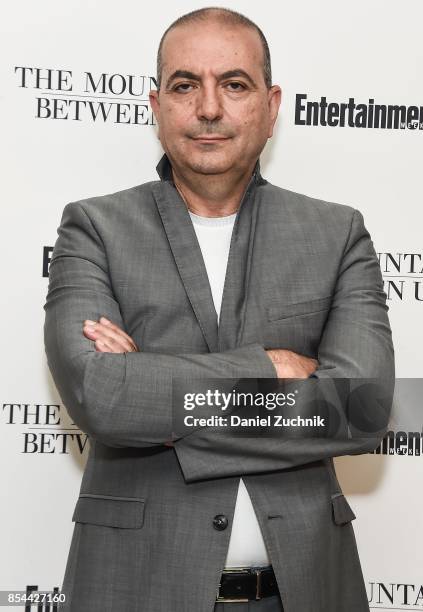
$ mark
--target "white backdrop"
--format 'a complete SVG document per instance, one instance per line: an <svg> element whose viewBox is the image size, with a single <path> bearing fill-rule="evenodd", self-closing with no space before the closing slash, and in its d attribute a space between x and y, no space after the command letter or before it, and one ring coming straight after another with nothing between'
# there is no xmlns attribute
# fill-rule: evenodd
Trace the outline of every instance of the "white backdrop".
<svg viewBox="0 0 423 612"><path fill-rule="evenodd" d="M43 341L43 329L49 247L53 247L63 207L70 201L117 191L157 178L154 167L161 155L148 99L160 36L173 19L207 3L149 4L124 0L117 3L75 0L71 3L16 1L3 10L1 30L1 157L3 196L0 212L2 301L1 326L1 515L0 590L24 590L31 584L48 591L61 586L73 526L71 519L87 454L87 438L70 422L47 369ZM351 205L361 210L378 252L388 294L398 377L417 378L423 373L421 313L423 308L423 265L421 179L423 125L393 129L295 125L296 94L306 94L307 100L363 104L423 106L421 22L423 6L419 1L361 0L349 4L326 0L278 3L228 0L225 5L246 14L263 29L272 52L273 81L283 88L283 101L275 135L261 156L262 174L272 183L319 198ZM401 455L399 446L392 454L372 454L335 460L340 481L356 514L354 525L371 607L386 610L423 610L422 455ZM397 395L393 430L402 430L402 410L412 409L418 416L421 385L410 394L404 384ZM113 90L87 86L87 73L97 85L104 73ZM133 91L119 91L120 75L133 77ZM413 430L422 432L423 414Z"/></svg>

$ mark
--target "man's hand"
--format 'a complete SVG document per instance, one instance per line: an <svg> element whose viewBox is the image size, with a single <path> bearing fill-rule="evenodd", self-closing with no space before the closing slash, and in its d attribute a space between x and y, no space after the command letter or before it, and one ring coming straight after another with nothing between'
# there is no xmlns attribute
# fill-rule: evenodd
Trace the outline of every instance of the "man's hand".
<svg viewBox="0 0 423 612"><path fill-rule="evenodd" d="M100 352L120 353L133 352L140 352L132 338L116 325L104 317L100 317L99 322L88 320L84 320L83 333L88 339L95 342L96 350Z"/></svg>
<svg viewBox="0 0 423 612"><path fill-rule="evenodd" d="M116 325L104 317L100 317L99 322L88 320L84 320L83 333L88 339L93 340L97 351L102 352L120 353L129 352L140 352L132 338ZM173 441L168 441L163 444L166 446L173 447Z"/></svg>
<svg viewBox="0 0 423 612"><path fill-rule="evenodd" d="M278 378L293 378L306 379L314 372L319 365L317 360L307 357L286 349L270 349L266 351L276 370Z"/></svg>

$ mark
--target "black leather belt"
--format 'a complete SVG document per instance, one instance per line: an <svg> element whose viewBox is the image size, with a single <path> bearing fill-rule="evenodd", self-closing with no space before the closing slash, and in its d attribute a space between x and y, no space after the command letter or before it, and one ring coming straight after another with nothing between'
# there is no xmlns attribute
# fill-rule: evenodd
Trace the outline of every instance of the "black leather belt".
<svg viewBox="0 0 423 612"><path fill-rule="evenodd" d="M272 566L260 567L238 568L223 570L216 601L219 602L247 602L251 600L255 600L279 594L278 588L274 572Z"/></svg>

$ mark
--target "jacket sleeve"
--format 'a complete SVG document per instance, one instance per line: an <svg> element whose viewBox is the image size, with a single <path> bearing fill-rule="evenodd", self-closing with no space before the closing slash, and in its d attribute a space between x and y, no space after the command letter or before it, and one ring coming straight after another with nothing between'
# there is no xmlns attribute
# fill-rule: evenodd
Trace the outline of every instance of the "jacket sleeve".
<svg viewBox="0 0 423 612"><path fill-rule="evenodd" d="M264 348L258 343L219 353L189 354L172 355L142 352L120 353L104 353L96 351L94 342L85 337L82 330L84 319L96 320L104 315L124 330L124 325L118 303L114 297L109 275L106 250L81 201L67 204L64 209L49 269L49 282L45 305L44 341L48 365L58 391L73 421L87 434L109 446L122 447L128 446L139 447L161 444L172 438L172 376L195 378L237 378L276 377L276 371Z"/></svg>
<svg viewBox="0 0 423 612"><path fill-rule="evenodd" d="M362 214L356 209L352 215L349 233L340 264L331 307L321 339L317 357L319 366L310 379L325 381L321 388L332 405L332 397L336 398L336 408L343 425L342 429L345 435L321 437L298 437L294 439L258 436L254 438L237 435L233 429L204 428L174 442L174 447L187 482L205 479L280 470L335 456L360 454L372 451L378 446L386 432L393 396L395 371L392 338L387 312L386 298L379 263L369 234L365 227ZM383 421L384 425L373 433L371 427L366 435L352 435L347 421L348 393L344 393L346 379L358 382L376 381L385 398ZM372 401L366 400L361 405L362 414L358 418L369 423L380 421L380 411Z"/></svg>

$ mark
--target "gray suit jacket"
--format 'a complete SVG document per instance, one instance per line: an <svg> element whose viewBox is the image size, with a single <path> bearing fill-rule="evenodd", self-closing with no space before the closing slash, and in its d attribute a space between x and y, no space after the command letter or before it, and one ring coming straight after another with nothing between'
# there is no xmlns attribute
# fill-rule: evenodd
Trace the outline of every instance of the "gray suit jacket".
<svg viewBox="0 0 423 612"><path fill-rule="evenodd" d="M239 437L202 428L176 440L173 448L162 444L172 438L172 376L253 378L277 376L264 348L287 348L318 359L317 378L394 376L393 347L378 259L360 212L348 206L321 201L276 187L262 178L258 161L236 218L231 245L219 327L205 267L189 214L173 183L169 161L165 155L157 166L160 179L112 194L74 202L65 206L51 262L48 293L45 305L45 346L49 367L58 390L74 422L91 437L90 451L73 517L75 525L62 587L68 602L60 609L75 612L212 612L229 540L239 480L242 475L252 500L275 571L285 612L365 612L368 604L351 520L355 517L335 477L332 456L371 452L382 438L287 440ZM104 315L125 329L142 350L137 353L100 353L82 333L83 321ZM227 515L228 528L218 531L213 520L217 514Z"/></svg>

